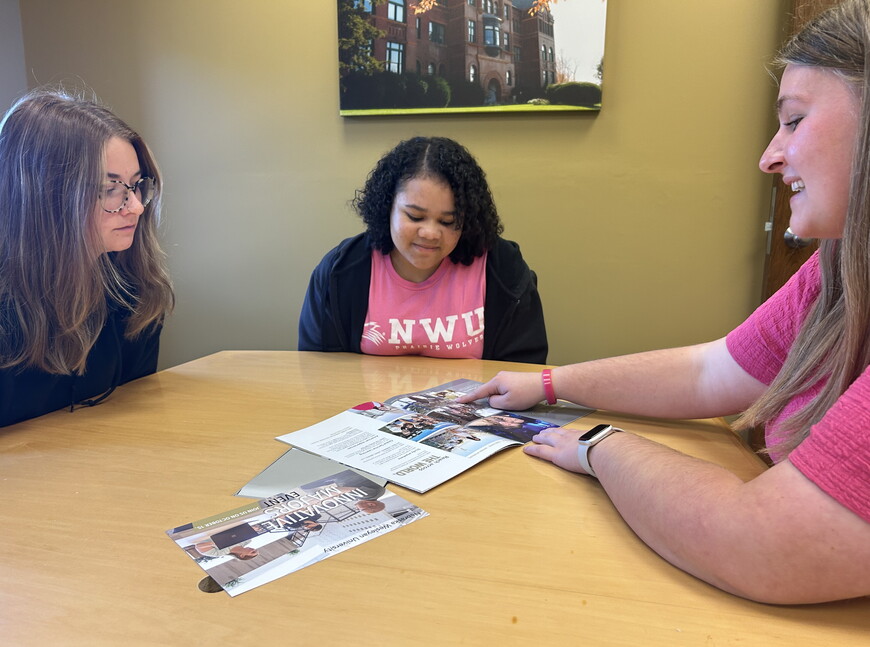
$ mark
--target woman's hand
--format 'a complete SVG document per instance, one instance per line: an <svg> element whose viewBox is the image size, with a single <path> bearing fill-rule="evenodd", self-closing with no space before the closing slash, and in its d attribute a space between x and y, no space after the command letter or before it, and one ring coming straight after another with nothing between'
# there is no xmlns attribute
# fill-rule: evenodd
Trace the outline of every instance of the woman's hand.
<svg viewBox="0 0 870 647"><path fill-rule="evenodd" d="M489 398L489 404L492 408L521 411L530 408L545 398L541 373L509 372L501 371L493 379L477 388L472 392L456 399L458 403L468 403L483 398Z"/></svg>
<svg viewBox="0 0 870 647"><path fill-rule="evenodd" d="M560 428L551 428L543 431L532 437L533 444L529 444L523 447L523 451L528 454L548 461L564 469L586 475L580 464L578 457L578 438L584 431Z"/></svg>

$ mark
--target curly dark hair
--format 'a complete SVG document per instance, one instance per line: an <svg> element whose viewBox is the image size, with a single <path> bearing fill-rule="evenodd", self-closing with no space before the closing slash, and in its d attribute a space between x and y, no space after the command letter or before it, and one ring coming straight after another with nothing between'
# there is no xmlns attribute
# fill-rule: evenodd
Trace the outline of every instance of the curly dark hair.
<svg viewBox="0 0 870 647"><path fill-rule="evenodd" d="M369 175L364 187L357 191L351 204L366 224L372 247L386 254L394 248L390 231L390 218L395 196L408 181L415 178L430 178L443 181L452 190L456 212L456 228L462 231L458 244L450 255L452 262L469 265L493 246L503 230L484 172L466 148L451 139L440 137L415 137L401 142L382 157Z"/></svg>

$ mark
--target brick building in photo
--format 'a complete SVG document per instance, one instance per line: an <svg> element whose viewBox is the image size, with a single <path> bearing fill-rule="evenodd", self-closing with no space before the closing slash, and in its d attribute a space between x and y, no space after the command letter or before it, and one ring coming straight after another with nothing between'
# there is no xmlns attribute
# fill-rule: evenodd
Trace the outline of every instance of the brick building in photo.
<svg viewBox="0 0 870 647"><path fill-rule="evenodd" d="M485 105L510 104L528 94L535 96L543 87L556 82L555 45L552 14L545 10L534 16L528 14L533 0L439 0L431 10L416 15L410 0L391 0L372 6L371 2L361 0L360 5L370 12L372 23L386 35L372 42L372 56L384 64L384 70L395 73L416 73L422 76L435 75L443 77L453 88L469 81L483 88Z"/></svg>

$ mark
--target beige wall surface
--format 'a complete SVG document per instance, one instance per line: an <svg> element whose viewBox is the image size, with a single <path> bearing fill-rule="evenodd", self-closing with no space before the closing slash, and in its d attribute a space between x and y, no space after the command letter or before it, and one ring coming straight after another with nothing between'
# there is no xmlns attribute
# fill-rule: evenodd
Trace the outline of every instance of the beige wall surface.
<svg viewBox="0 0 870 647"><path fill-rule="evenodd" d="M19 6L18 0L0 0L0 116L12 102L27 89Z"/></svg>
<svg viewBox="0 0 870 647"><path fill-rule="evenodd" d="M780 1L609 0L604 66L603 109L599 114L345 118L338 116L336 6L328 0L136 0L21 0L21 17L29 82L86 85L140 131L154 149L166 178L164 240L178 294L178 305L163 334L162 367L224 349L295 349L297 320L310 271L329 248L362 228L346 204L378 157L402 138L419 134L451 136L468 146L486 170L509 238L517 240L539 279L551 342L550 363L560 363L710 339L724 334L757 306L765 242L762 230L769 205L770 180L757 169L757 160L772 130L775 85L764 66L780 41L783 7Z"/></svg>

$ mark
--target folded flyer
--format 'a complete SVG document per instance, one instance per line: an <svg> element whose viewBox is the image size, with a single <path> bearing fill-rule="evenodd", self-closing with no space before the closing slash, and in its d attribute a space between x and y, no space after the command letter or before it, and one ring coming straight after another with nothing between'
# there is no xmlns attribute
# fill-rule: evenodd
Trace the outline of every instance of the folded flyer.
<svg viewBox="0 0 870 647"><path fill-rule="evenodd" d="M296 460L316 462L326 466L326 472L320 471L318 477L278 494L251 502L223 513L195 521L167 531L168 535L222 588L231 596L235 596L351 548L426 516L426 512L357 472L318 457L299 452Z"/></svg>

